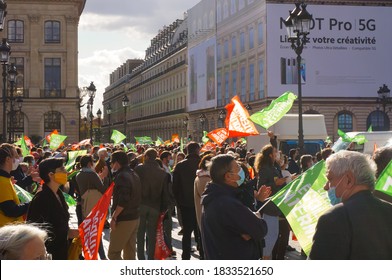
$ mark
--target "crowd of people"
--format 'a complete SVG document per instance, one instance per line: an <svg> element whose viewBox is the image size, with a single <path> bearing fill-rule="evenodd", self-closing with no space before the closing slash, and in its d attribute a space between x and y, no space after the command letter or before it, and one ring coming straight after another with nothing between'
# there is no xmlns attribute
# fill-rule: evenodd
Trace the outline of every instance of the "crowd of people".
<svg viewBox="0 0 392 280"><path fill-rule="evenodd" d="M0 259L47 259L64 260L68 258L68 248L72 239L79 236L79 230L69 228L70 212L62 192L68 193L77 200L76 213L80 225L113 181L114 186L108 220L105 227L110 228L109 248L106 253L101 240L98 255L102 260L137 259L154 259L157 223L161 212L166 213L163 225L165 240L174 257L172 234L173 228L173 215L177 217L182 233L182 260L190 260L192 250L192 237L196 241L200 259L214 260L231 259L247 260L256 259L284 259L287 251L294 249L289 246L290 226L285 216L269 198L321 160L325 160L327 181L324 187L333 207L321 216L318 220L309 259L392 259L392 198L384 193L374 191L376 178L392 159L392 148L384 148L377 150L372 159L358 152L342 151L335 154L331 148L326 148L315 155L299 155L298 149L292 149L287 156L278 151L275 136L269 132L271 142L256 153L246 148L246 144L239 141L208 151L201 151L201 145L195 142L188 142L183 152L177 142L167 146L137 145L135 151L129 151L125 145L106 144L99 146L83 145L78 149L87 150L86 155L76 157L72 170L65 170L71 145L52 152L46 147L32 147L29 155L22 157L22 148L6 143L0 145ZM21 203L15 191L15 184L33 195L31 202Z"/></svg>

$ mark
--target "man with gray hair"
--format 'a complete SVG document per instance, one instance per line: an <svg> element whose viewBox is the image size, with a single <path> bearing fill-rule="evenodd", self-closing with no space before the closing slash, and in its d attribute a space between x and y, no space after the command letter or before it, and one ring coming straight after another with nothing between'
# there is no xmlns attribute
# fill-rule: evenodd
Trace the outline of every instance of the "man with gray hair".
<svg viewBox="0 0 392 280"><path fill-rule="evenodd" d="M311 251L309 255L310 259L324 259L328 260L337 259L392 259L392 205L377 198L372 194L375 184L375 164L366 155L351 151L341 151L328 157L326 164L326 174L328 180L324 188L332 202L341 199L341 203L336 205L321 216L318 221Z"/></svg>

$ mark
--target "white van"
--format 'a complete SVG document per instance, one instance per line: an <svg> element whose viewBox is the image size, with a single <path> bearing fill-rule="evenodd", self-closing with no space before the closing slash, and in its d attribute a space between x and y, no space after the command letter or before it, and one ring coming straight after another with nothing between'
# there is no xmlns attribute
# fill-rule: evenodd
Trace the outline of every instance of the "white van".
<svg viewBox="0 0 392 280"><path fill-rule="evenodd" d="M314 155L325 147L325 139L327 138L327 134L324 115L316 114L303 114L304 150L305 148L305 153ZM274 133L277 137L278 147L284 154L288 155L290 149L298 147L298 114L286 114L282 119L268 129ZM260 151L263 146L269 144L269 137L268 137L265 129L255 124L259 132L265 131L259 135L247 137L247 144L248 150L252 148L254 149L256 153Z"/></svg>
<svg viewBox="0 0 392 280"><path fill-rule="evenodd" d="M368 140L364 144L360 144L356 143L351 144L351 146L349 142L343 142L341 137L335 142L332 148L336 153L341 150L345 150L349 149L367 154L373 154L375 147L378 148L385 146L392 137L392 131L374 131L372 132L349 132L345 133L350 137L353 137L359 135L363 135Z"/></svg>

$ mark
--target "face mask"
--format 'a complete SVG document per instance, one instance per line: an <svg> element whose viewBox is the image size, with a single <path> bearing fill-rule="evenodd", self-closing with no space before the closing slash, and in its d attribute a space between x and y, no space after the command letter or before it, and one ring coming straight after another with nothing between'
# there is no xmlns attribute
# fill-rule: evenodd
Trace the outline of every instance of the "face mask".
<svg viewBox="0 0 392 280"><path fill-rule="evenodd" d="M62 185L65 185L67 182L67 174L62 172L58 172L54 173L54 181Z"/></svg>
<svg viewBox="0 0 392 280"><path fill-rule="evenodd" d="M341 198L336 197L336 189L337 187L340 183L343 178L342 177L336 186L330 186L328 192L328 196L332 205L335 205L340 203L341 202Z"/></svg>
<svg viewBox="0 0 392 280"><path fill-rule="evenodd" d="M18 168L19 164L19 159L14 159L13 162L12 166L12 170L16 170Z"/></svg>
<svg viewBox="0 0 392 280"><path fill-rule="evenodd" d="M24 158L25 157L19 157L19 163L23 162Z"/></svg>
<svg viewBox="0 0 392 280"><path fill-rule="evenodd" d="M245 178L245 174L243 169L241 167L240 170L238 173L238 174L240 177L240 179L236 181L237 185L239 186L244 182Z"/></svg>
<svg viewBox="0 0 392 280"><path fill-rule="evenodd" d="M172 159L169 160L169 164L171 167L174 163L174 160Z"/></svg>

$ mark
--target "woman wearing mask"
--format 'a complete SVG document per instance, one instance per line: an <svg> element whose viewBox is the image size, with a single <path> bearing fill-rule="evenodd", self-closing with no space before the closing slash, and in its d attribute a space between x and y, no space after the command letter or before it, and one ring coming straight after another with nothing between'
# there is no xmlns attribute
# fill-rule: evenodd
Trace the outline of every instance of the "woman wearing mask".
<svg viewBox="0 0 392 280"><path fill-rule="evenodd" d="M41 224L43 228L47 229L49 237L45 244L48 253L52 254L54 260L67 260L68 239L76 238L79 234L78 229L69 229L68 223L70 216L68 211L68 207L65 201L63 194L59 188L67 182L67 173L63 164L63 159L49 158L42 161L39 166L39 173L44 183L41 191L36 194L31 201L27 215L27 220L34 223Z"/></svg>
<svg viewBox="0 0 392 280"><path fill-rule="evenodd" d="M271 187L271 195L275 195L286 182L286 179L282 177L280 170L276 170L275 163L276 162L278 153L276 148L271 145L265 145L262 149L256 158L255 165L258 175L258 180L257 185L259 189L263 185ZM266 202L268 203L263 209L263 218L266 222L268 227L268 232L265 238L265 247L263 251L263 259L271 259L272 253L273 248L278 237L279 229L279 222L278 218L281 212L272 202Z"/></svg>
<svg viewBox="0 0 392 280"><path fill-rule="evenodd" d="M22 216L25 215L28 209L28 203L21 204L18 198L13 185L10 174L12 170L16 170L19 165L19 157L14 146L10 144L5 143L0 146L0 184L1 188L0 195L0 227L1 227L9 223L22 222L23 220Z"/></svg>

